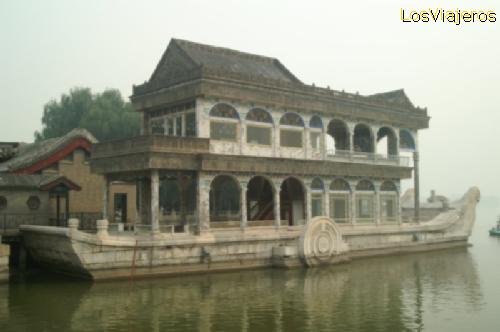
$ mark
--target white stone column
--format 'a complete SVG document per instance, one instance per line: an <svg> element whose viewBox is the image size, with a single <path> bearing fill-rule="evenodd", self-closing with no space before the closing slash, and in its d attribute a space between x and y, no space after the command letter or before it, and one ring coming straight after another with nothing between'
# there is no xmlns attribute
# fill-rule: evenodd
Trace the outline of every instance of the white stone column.
<svg viewBox="0 0 500 332"><path fill-rule="evenodd" d="M163 120L164 135L168 135L168 122L167 117L164 117Z"/></svg>
<svg viewBox="0 0 500 332"><path fill-rule="evenodd" d="M184 137L186 136L186 115L185 113L181 115L181 129L182 127L181 132L181 136Z"/></svg>
<svg viewBox="0 0 500 332"><path fill-rule="evenodd" d="M200 231L208 231L210 228L210 179L206 179L202 174L198 173L197 198L197 214L198 224L200 228Z"/></svg>
<svg viewBox="0 0 500 332"><path fill-rule="evenodd" d="M239 123L240 130L239 131L239 152L240 154L244 154L244 149L246 145L246 121L244 120L240 120ZM241 113L240 116L242 116Z"/></svg>
<svg viewBox="0 0 500 332"><path fill-rule="evenodd" d="M322 142L321 142L323 146L322 147L322 159L325 160L328 158L327 144L328 132L328 126L330 122L330 119L326 118L322 118L323 123L322 136Z"/></svg>
<svg viewBox="0 0 500 332"><path fill-rule="evenodd" d="M159 177L158 170L152 170L151 173L151 230L152 234L156 234L160 232L159 217Z"/></svg>
<svg viewBox="0 0 500 332"><path fill-rule="evenodd" d="M325 185L325 188L323 198L323 215L329 218L330 216L330 207L329 200L330 202L329 195L329 186Z"/></svg>
<svg viewBox="0 0 500 332"><path fill-rule="evenodd" d="M378 183L373 186L375 186L374 201L374 216L375 222L378 226L381 222L381 209L380 202L381 204L380 195L380 183Z"/></svg>
<svg viewBox="0 0 500 332"><path fill-rule="evenodd" d="M321 142L320 140L321 158L322 160L326 160L327 158L327 130L324 124L321 134Z"/></svg>
<svg viewBox="0 0 500 332"><path fill-rule="evenodd" d="M273 191L274 199L273 201L274 205L274 209L275 227L279 227L281 226L280 203L280 199L281 181L276 181L272 184L274 185L274 193Z"/></svg>
<svg viewBox="0 0 500 332"><path fill-rule="evenodd" d="M396 142L396 153L399 157L400 153L400 136L399 129L395 128L393 128L394 130Z"/></svg>
<svg viewBox="0 0 500 332"><path fill-rule="evenodd" d="M107 175L104 175L103 188L102 186L103 198L102 217L102 219L106 219L107 220L109 216L108 214L109 202L109 190L110 182Z"/></svg>
<svg viewBox="0 0 500 332"><path fill-rule="evenodd" d="M351 224L356 224L356 193L354 189L355 187L351 184L352 191L350 195L350 201L349 199L350 205L350 220Z"/></svg>
<svg viewBox="0 0 500 332"><path fill-rule="evenodd" d="M276 157L280 157L280 135L279 118L274 119L275 122L273 126L274 136L274 156Z"/></svg>
<svg viewBox="0 0 500 332"><path fill-rule="evenodd" d="M349 134L349 150L351 153L354 152L354 135L355 123L347 123L347 126L349 131L348 136Z"/></svg>
<svg viewBox="0 0 500 332"><path fill-rule="evenodd" d="M400 202L400 194L399 189L396 193L395 201L396 207L396 221L398 224L402 224L402 210Z"/></svg>
<svg viewBox="0 0 500 332"><path fill-rule="evenodd" d="M310 138L310 128L307 126L305 126L304 129L304 136L303 141L304 145L303 149L304 153L304 159L309 159L310 157L309 151L312 151L312 148L310 147L311 143Z"/></svg>
<svg viewBox="0 0 500 332"><path fill-rule="evenodd" d="M246 228L247 224L247 193L248 183L246 182L240 182L240 211L241 217L240 226L243 231Z"/></svg>
<svg viewBox="0 0 500 332"><path fill-rule="evenodd" d="M311 196L311 192L310 183L309 183L307 184L306 185L306 218L305 223L312 219L312 215Z"/></svg>
<svg viewBox="0 0 500 332"><path fill-rule="evenodd" d="M373 145L373 153L376 154L377 152L377 136L379 128L378 126L371 126L370 129L372 133Z"/></svg>
<svg viewBox="0 0 500 332"><path fill-rule="evenodd" d="M274 122L271 128L271 139L272 151L272 155L273 157L277 157L278 146L277 145L277 139L278 131L277 126Z"/></svg>

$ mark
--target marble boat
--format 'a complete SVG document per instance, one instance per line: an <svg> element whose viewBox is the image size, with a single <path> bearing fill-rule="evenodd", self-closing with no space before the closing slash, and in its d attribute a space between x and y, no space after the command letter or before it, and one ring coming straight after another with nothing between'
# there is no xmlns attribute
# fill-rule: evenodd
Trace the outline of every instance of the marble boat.
<svg viewBox="0 0 500 332"><path fill-rule="evenodd" d="M369 95L362 95L304 84L277 59L173 38L147 83L133 86L132 105L142 116L142 131L139 137L93 144L90 162L92 172L105 178L102 219L97 221L95 233L79 230L79 220L68 220L68 228L25 226L21 229L25 246L35 260L54 269L96 279L113 278L275 266L310 266L343 262L359 257L466 245L474 220L474 211L480 192L473 188L459 201L449 205L446 199L433 195L430 200L439 206L427 208L420 202L418 133L429 126L427 108L416 107L402 89ZM116 182L135 184L137 214L115 225L113 212L107 211L110 200L110 185ZM410 207L402 203L401 181L412 178L415 188Z"/></svg>

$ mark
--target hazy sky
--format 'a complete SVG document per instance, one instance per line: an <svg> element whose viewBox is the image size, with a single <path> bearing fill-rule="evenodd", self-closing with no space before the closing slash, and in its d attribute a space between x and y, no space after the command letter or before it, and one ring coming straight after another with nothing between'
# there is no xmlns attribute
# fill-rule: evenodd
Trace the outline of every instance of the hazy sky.
<svg viewBox="0 0 500 332"><path fill-rule="evenodd" d="M408 24L400 21L400 8L421 10L433 7L495 10L500 21L500 1L326 1L229 0L195 1L111 1L101 0L69 1L42 1L2 0L0 4L1 77L0 82L0 141L32 141L34 130L39 129L43 104L76 86L91 87L95 93L108 87L119 88L125 96L131 95L131 87L148 79L171 38L176 37L279 58L293 73L306 83L365 94L404 88L415 105L426 106L431 117L430 128L420 132L421 170L422 191L426 194L432 187L444 194L460 194L472 185L478 185L484 194L500 196L500 92L500 23L471 23L458 26L447 23Z"/></svg>

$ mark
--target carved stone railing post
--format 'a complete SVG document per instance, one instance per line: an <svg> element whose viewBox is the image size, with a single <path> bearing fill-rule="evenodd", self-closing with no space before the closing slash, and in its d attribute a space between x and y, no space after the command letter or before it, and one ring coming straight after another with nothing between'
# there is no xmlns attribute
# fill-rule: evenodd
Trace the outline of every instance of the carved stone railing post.
<svg viewBox="0 0 500 332"><path fill-rule="evenodd" d="M69 218L68 221L68 226L70 233L72 233L78 230L79 224L79 220L76 218Z"/></svg>
<svg viewBox="0 0 500 332"><path fill-rule="evenodd" d="M96 221L97 234L96 234L98 238L103 239L101 238L106 238L109 236L108 231L108 224L109 226L108 220L104 219L102 219Z"/></svg>

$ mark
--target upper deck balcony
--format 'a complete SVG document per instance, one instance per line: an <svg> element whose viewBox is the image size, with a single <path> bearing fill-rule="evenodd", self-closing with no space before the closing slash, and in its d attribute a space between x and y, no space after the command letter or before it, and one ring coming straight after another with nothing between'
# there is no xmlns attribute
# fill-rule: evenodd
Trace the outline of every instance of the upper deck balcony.
<svg viewBox="0 0 500 332"><path fill-rule="evenodd" d="M95 159L145 153L160 153L165 152L187 154L209 153L210 139L194 137L179 137L159 135L143 135L131 138L116 140L94 144L92 150L92 158Z"/></svg>
<svg viewBox="0 0 500 332"><path fill-rule="evenodd" d="M355 152L347 150L327 150L326 156L327 160L343 162L363 163L381 165L388 165L406 167L410 167L410 158L406 156L392 155L386 155L374 153L360 152Z"/></svg>
<svg viewBox="0 0 500 332"><path fill-rule="evenodd" d="M217 146L217 141L213 142L208 138L188 137L180 137L160 135L152 134L154 135L146 135L125 139L104 142L93 145L92 156L92 160L99 160L120 157L122 156L133 157L128 160L140 161L142 155L147 155L156 154L161 155L165 153L192 159L192 160L199 154L230 155L243 155L240 153L229 153L213 148ZM315 161L322 160L347 163L356 163L405 167L410 167L410 161L408 157L395 155L386 155L374 153L355 152L347 150L340 150L326 150L323 157L310 159ZM302 149L295 149L291 151L285 148L284 152L269 158L275 157L287 159L295 159L303 161L307 160ZM243 154L248 157L248 154Z"/></svg>

